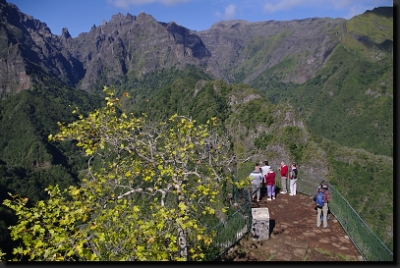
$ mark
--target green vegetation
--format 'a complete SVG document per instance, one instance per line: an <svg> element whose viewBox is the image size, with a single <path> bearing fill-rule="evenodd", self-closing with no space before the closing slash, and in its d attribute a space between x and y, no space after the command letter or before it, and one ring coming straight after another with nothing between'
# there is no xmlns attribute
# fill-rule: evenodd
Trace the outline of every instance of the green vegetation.
<svg viewBox="0 0 400 268"><path fill-rule="evenodd" d="M334 253L328 250L326 250L319 248L315 248L316 251L324 255L326 255L332 259L336 261L357 261L354 257L350 257L343 254L338 253Z"/></svg>
<svg viewBox="0 0 400 268"><path fill-rule="evenodd" d="M178 90L185 91L184 86L186 85L192 87L200 80L211 80L210 76L204 73L204 71L197 67L193 66L189 66L186 68L181 70L177 68L165 69L158 70L144 75L138 78L134 72L127 73L126 83L122 83L119 85L114 85L118 93L129 92L130 98L123 103L124 106L138 114L144 111L146 111L151 104L155 105L153 100L157 95L161 97L160 90L164 90L163 94L180 93ZM157 107L157 110L163 107ZM171 90L177 91L172 93ZM183 96L176 96L180 98Z"/></svg>
<svg viewBox="0 0 400 268"><path fill-rule="evenodd" d="M382 49L381 42L393 40L393 34L390 30L390 18L382 17L367 13L369 16L358 16L346 23L348 33L343 34L343 41L332 52L323 68L319 70L315 77L302 84L284 83L284 74L293 67L293 59L287 59L267 70L250 84L255 88L260 89L273 103L288 102L298 109L308 128L311 132L349 147L364 149L375 154L393 156L393 69L392 44ZM370 44L366 47L364 39L353 35L361 36L371 34ZM368 29L376 29L379 27L388 28L384 31L378 30L373 31ZM360 24L367 25L362 28L358 26ZM369 18L374 15L374 19Z"/></svg>
<svg viewBox="0 0 400 268"><path fill-rule="evenodd" d="M159 122L168 122L176 113L184 117L183 128L195 119L197 124L205 124L213 117L213 134L227 138L220 144L214 139L210 151L225 145L229 153L243 159L254 161L264 157L272 162L284 159L297 162L299 167L312 167L316 170L324 169L331 184L337 188L378 236L393 250L393 19L384 8L357 16L329 33L342 41L327 55L323 66L315 76L300 84L286 82L287 77L298 70L300 55L291 55L255 77L250 85L232 84L214 80L199 67L162 69L140 76L138 71L144 63L140 60L136 69L113 80L118 96L130 96L122 99L115 115L125 122L120 116L125 112L143 120L144 132L159 127ZM113 162L119 155L114 151L106 159L96 158L92 159L76 147L83 145L74 140L49 142L46 136L57 131L57 122L78 122L101 105L99 96L105 96L101 90L110 80L111 69L104 71L103 75L93 86L94 95L64 87L58 78L51 78L39 70L33 69L28 71L34 81L41 81L41 85L14 95L3 95L0 104L0 201L8 198L7 192L30 200L15 198L11 207L0 206L0 243L9 260L11 255L10 249L17 247L21 240L12 241L7 226L16 225L18 219L9 208L25 211L24 218L36 211L40 216L30 228L37 228L40 217L47 217L49 224L72 224L59 218L49 219L57 211L66 217L67 203L74 212L69 220L75 220L74 228L90 219L83 215L95 204L86 201L94 196L93 191L100 191L105 199L111 206L104 214L96 207L99 222L112 227L107 236L111 244L98 240L102 254L87 251L84 242L88 233L67 231L59 236L67 248L75 238L82 242L69 258L80 256L84 259L101 256L102 259L124 258L124 253L112 256L103 253L118 244L118 232L125 234L131 228L138 231L131 234L150 239L147 233L139 231L140 222L133 226L131 221L138 221L130 212L134 203L150 222L146 230L154 233L157 228L150 213L160 208L159 204L147 212L143 209L151 199L148 194L130 196L126 203L104 197L114 191L114 197L123 194L125 190L121 185L112 190L91 185L90 191L83 188L83 178L88 178L89 171L104 175L104 169L111 175L111 167L105 164ZM267 64L280 40L290 33L284 32L269 38L256 38L245 47L238 57L246 59L237 68L226 71L239 81ZM233 209L222 212L226 202L225 196L232 186L228 183L220 183L217 196L221 202L216 204L219 215L209 214L194 217L204 226L212 226ZM130 168L142 165L149 172L162 173L157 167L128 155L129 162L119 161ZM38 246L29 257L39 258L41 249L49 245L36 245L41 237L29 237L27 247ZM157 254L153 252L136 258L171 259L176 257L176 252L167 257ZM162 218L178 205L173 192L169 212L159 210L155 214ZM65 203L55 211L50 211L49 205L52 201ZM113 231L111 219L121 220L122 225ZM93 136L85 136L91 147L98 142ZM132 236L137 246L144 244L149 240L137 240ZM71 113L77 106L83 117ZM151 187L150 181L143 182L142 186ZM112 218L116 210L125 212ZM14 238L22 238L15 228ZM90 148L95 152L102 152L102 148ZM53 250L52 257L62 259ZM18 35L23 34L17 29L11 29ZM160 246L161 240L155 240L154 245ZM209 174L203 165L201 172ZM109 142L104 150L112 147ZM23 251L22 256L31 254Z"/></svg>
<svg viewBox="0 0 400 268"><path fill-rule="evenodd" d="M18 224L11 227L11 234L14 240L21 239L24 245L14 248L15 260L22 258L29 260L105 260L200 260L204 258L203 248L212 242L212 237L205 232L212 226L207 221L207 215L221 219L226 210L220 196L221 184L229 182L242 188L248 181L233 182L227 174L226 168L235 164L234 155L230 155L231 148L224 138L214 134L212 128L216 126L214 117L203 125L184 117L175 115L155 126L146 124L145 117L136 117L121 110L120 100L114 95L114 91L105 88L107 95L107 105L92 112L86 117L79 115L80 119L68 125L60 124L59 134L49 136L50 141L61 141L65 139L74 139L86 155L95 158L99 158L100 166L96 168L89 165L88 174L82 181L81 186L71 186L63 192L56 186L49 186L46 190L50 196L48 200L36 202L32 208L26 206L27 199L12 195L12 200L5 200L4 205L15 211L18 218ZM143 199L141 203L135 197Z"/></svg>
<svg viewBox="0 0 400 268"><path fill-rule="evenodd" d="M268 69L251 82L251 86L262 91L273 104L290 103L300 114L315 144L309 142L301 145L288 145L291 156L300 159L305 163L316 157L315 150L324 151L319 156L322 161L327 157L329 168L329 180L343 195L372 229L384 242L389 248L393 248L393 119L393 17L390 9L381 8L358 16L346 22L342 29L334 30L342 34L341 41L329 56L322 69L317 72L316 76L302 84L284 83L285 74L295 66L294 58L285 59ZM275 140L276 136L269 134L255 139L256 144L263 147ZM284 144L292 143L292 134L285 136L288 129L280 137Z"/></svg>
<svg viewBox="0 0 400 268"><path fill-rule="evenodd" d="M329 156L329 162L330 168L329 181L346 199L349 203L361 217L386 245L388 248L393 249L393 235L392 237L393 224L393 160L385 156L377 156L362 150L355 150L339 146L333 142L325 140L321 143L321 147Z"/></svg>
<svg viewBox="0 0 400 268"><path fill-rule="evenodd" d="M18 193L30 199L29 206L38 201L46 199L48 195L43 191L47 186L58 184L62 190L72 185L76 185L78 181L78 173L86 167L87 158L78 152L74 144L68 141L56 145L48 142L46 136L57 130L57 120L64 120L68 122L76 120L71 112L74 106L80 106L84 114L100 105L99 98L95 96L90 96L85 92L64 88L54 88L42 89L38 87L29 91L23 91L5 100L0 103L0 201L8 198L7 191L13 194ZM4 207L0 207L0 244L5 245L12 244L7 227L15 223L15 219L10 210ZM3 252L10 254L10 246L3 247Z"/></svg>
<svg viewBox="0 0 400 268"><path fill-rule="evenodd" d="M230 81L236 83L244 81L245 74L249 74L253 73L257 70L262 66L266 65L269 61L274 52L281 43L284 38L293 34L287 30L284 30L279 33L275 35L268 37L256 37L249 41L247 46L240 52L240 58L247 59L243 63L239 64L235 69L234 73L235 81Z"/></svg>

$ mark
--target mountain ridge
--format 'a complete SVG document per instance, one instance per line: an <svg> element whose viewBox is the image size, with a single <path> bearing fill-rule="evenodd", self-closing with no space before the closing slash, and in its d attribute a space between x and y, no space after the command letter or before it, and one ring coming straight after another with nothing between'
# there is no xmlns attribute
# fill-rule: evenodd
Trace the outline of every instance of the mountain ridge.
<svg viewBox="0 0 400 268"><path fill-rule="evenodd" d="M254 75L245 79L232 78L229 68L218 66L230 60L225 55L236 55L246 44L245 39L262 34L261 36L272 36L271 32L276 34L282 29L288 28L285 42L289 44L298 39L304 32L296 34L302 28L307 28L307 23L313 27L325 22L335 25L345 20L339 19L321 19L317 18L278 22L273 21L259 22L231 21L215 23L209 30L201 31L193 31L173 22L166 23L156 21L152 16L142 12L137 16L133 16L129 13L125 16L120 13L112 16L111 21L105 21L99 26L93 26L89 32L81 33L75 38L70 37L67 29L63 30L61 36L53 35L47 25L26 15L20 16L19 21L9 21L10 24L14 25L23 21L30 21L38 26L26 25L26 29L36 29L43 34L32 38L36 46L40 42L47 46L51 46L65 52L61 54L68 61L59 63L58 69L65 69L58 72L54 70L48 70L36 59L36 63L41 64L44 71L52 75L61 75L66 77L63 81L75 87L80 80L78 87L91 91L90 84L102 75L107 76L107 82L115 82L116 77L126 75L130 72L135 72L137 76L161 68L168 68L178 65L180 69L188 64L204 66L214 77L229 81L248 82L252 79ZM221 35L218 31L222 26L225 30L230 27L237 32L231 45L229 37L215 43L228 43L219 49L209 50L216 46L208 38L210 34ZM260 72L273 65L286 55L284 51L278 53L281 57L269 59L269 64L263 67ZM50 56L45 53L41 55L38 51L36 57L42 57L46 59L49 66L55 65L59 62L45 58ZM68 66L75 67L75 60L83 67L77 72L72 74ZM126 34L137 36L141 45L136 44L134 49L130 47L136 42ZM13 10L9 6L2 4L2 9ZM105 74L104 69L113 72L113 75ZM318 54L324 55L326 52L324 48ZM14 12L20 11L16 6ZM100 53L101 61L96 55ZM117 53L118 61L114 60ZM244 59L238 58L239 63ZM313 70L307 77L312 76ZM298 53L294 49L291 53ZM305 78L298 80L303 82ZM144 23L146 27L143 31ZM296 47L292 43L291 47ZM242 36L239 40L238 36Z"/></svg>

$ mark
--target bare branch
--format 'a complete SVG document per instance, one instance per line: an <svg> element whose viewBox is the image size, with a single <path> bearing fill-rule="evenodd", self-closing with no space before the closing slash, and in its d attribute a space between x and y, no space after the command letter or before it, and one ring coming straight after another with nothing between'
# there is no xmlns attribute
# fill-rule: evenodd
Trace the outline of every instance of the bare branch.
<svg viewBox="0 0 400 268"><path fill-rule="evenodd" d="M137 192L143 192L143 189L141 188L136 188L138 189L133 189L123 194L118 196L117 199L119 199L123 198L123 197L131 194Z"/></svg>

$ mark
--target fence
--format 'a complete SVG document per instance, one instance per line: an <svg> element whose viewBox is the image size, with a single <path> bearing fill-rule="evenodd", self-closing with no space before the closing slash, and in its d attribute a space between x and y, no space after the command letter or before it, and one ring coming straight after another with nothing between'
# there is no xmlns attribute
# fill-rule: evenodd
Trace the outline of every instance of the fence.
<svg viewBox="0 0 400 268"><path fill-rule="evenodd" d="M393 254L360 217L341 194L330 184L329 189L333 200L329 204L330 211L336 218L364 259L368 261L393 261ZM214 227L211 231L215 232L214 246L218 253L213 255L208 259L216 259L224 253L245 235L250 231L252 218L251 213L250 190L246 189L240 190L234 189L233 195L236 203L241 205L240 208L223 222ZM302 193L312 197L314 196L318 186L323 179L313 173L299 170L297 190ZM251 168L245 167L238 170L236 174L237 179L250 174ZM281 181L278 173L276 179L276 187L281 188Z"/></svg>
<svg viewBox="0 0 400 268"><path fill-rule="evenodd" d="M239 189L233 186L232 191L233 205L238 208L233 214L229 216L222 222L209 230L213 233L213 245L207 249L206 260L213 260L217 259L249 232L252 224L251 205L250 192L249 188ZM245 167L238 169L234 175L233 173L233 179L242 178L249 175L253 167L249 167L245 166Z"/></svg>
<svg viewBox="0 0 400 268"><path fill-rule="evenodd" d="M331 194L332 200L329 204L329 209L341 225L353 243L365 260L372 261L393 261L393 252L389 249L385 245L368 226L350 205L344 197L331 185L328 186ZM298 191L313 197L319 184L324 179L310 172L303 171L299 171L297 187ZM280 179L278 179L277 183L281 184Z"/></svg>
<svg viewBox="0 0 400 268"><path fill-rule="evenodd" d="M210 260L214 260L219 258L223 254L230 248L234 245L250 231L251 223L252 219L251 214L251 202L249 202L240 208L223 222L214 227L210 230L214 235L213 242L213 246L207 250L212 253L208 255L206 259Z"/></svg>

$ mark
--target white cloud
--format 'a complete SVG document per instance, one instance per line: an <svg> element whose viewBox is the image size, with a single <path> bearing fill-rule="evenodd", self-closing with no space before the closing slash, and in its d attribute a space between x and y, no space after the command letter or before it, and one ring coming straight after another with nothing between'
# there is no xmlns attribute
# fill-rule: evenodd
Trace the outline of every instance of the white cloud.
<svg viewBox="0 0 400 268"><path fill-rule="evenodd" d="M170 6L182 3L190 2L192 0L107 0L109 4L113 5L120 8L129 9L130 6L133 5L145 5L155 3L160 3L165 5Z"/></svg>
<svg viewBox="0 0 400 268"><path fill-rule="evenodd" d="M234 18L236 13L236 6L232 4L228 5L225 9L225 11L224 15L225 19L229 20Z"/></svg>
<svg viewBox="0 0 400 268"><path fill-rule="evenodd" d="M235 18L236 12L236 5L232 4L230 4L224 8L224 13L218 12L215 13L216 16L224 19L225 20L230 20Z"/></svg>

